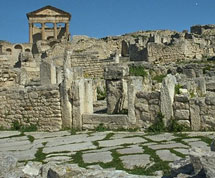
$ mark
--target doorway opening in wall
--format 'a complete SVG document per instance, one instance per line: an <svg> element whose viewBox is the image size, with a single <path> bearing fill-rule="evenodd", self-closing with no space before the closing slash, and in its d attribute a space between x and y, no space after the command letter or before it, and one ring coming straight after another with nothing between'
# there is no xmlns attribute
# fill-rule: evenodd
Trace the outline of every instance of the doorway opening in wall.
<svg viewBox="0 0 215 178"><path fill-rule="evenodd" d="M18 44L14 46L15 51L20 52L22 52L23 49L21 45L19 44Z"/></svg>
<svg viewBox="0 0 215 178"><path fill-rule="evenodd" d="M12 53L12 52L11 48L7 48L6 51L7 54L11 55Z"/></svg>
<svg viewBox="0 0 215 178"><path fill-rule="evenodd" d="M107 107L106 94L107 96L106 91L105 80L103 79L99 79L101 80L96 80L94 83L95 94L94 95L94 103L93 105L94 113L99 113L104 114L102 113L107 113Z"/></svg>

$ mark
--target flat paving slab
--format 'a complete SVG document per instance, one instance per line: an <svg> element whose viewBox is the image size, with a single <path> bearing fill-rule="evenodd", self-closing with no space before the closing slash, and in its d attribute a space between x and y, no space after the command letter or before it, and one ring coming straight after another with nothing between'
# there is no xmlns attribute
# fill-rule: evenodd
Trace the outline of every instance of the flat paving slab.
<svg viewBox="0 0 215 178"><path fill-rule="evenodd" d="M127 148L121 149L117 149L117 152L121 154L128 154L143 153L144 151L144 149L137 145L133 145Z"/></svg>
<svg viewBox="0 0 215 178"><path fill-rule="evenodd" d="M190 147L181 143L167 143L165 144L161 144L153 145L149 145L148 147L154 150L163 149L178 148L188 148Z"/></svg>
<svg viewBox="0 0 215 178"><path fill-rule="evenodd" d="M17 135L17 136L21 134L21 132L17 131L1 131L0 138L0 139L3 138L15 136Z"/></svg>
<svg viewBox="0 0 215 178"><path fill-rule="evenodd" d="M173 161L171 162L181 159L181 157L179 157L172 153L168 150L159 150L155 152L157 153L156 154L160 157L161 160L166 161Z"/></svg>
<svg viewBox="0 0 215 178"><path fill-rule="evenodd" d="M107 151L105 152L89 153L84 154L82 155L83 159L84 162L87 163L93 163L102 162L104 163L111 162L113 158L112 159L111 152L109 151Z"/></svg>
<svg viewBox="0 0 215 178"><path fill-rule="evenodd" d="M60 152L69 151L71 152L84 150L91 149L96 149L97 147L95 145L94 146L92 142L82 142L84 143L69 144L56 146L54 147L50 146L52 147L46 147L46 146L44 147L43 152L47 154L55 152Z"/></svg>
<svg viewBox="0 0 215 178"><path fill-rule="evenodd" d="M133 144L142 143L146 142L146 140L140 137L132 137L130 138L125 138L119 139L109 140L99 141L100 148L101 147L105 147L116 146L126 144Z"/></svg>
<svg viewBox="0 0 215 178"><path fill-rule="evenodd" d="M147 138L153 141L159 142L164 141L169 141L174 139L178 137L175 136L171 133L164 133L162 134L153 135L149 136L144 136Z"/></svg>
<svg viewBox="0 0 215 178"><path fill-rule="evenodd" d="M187 149L179 148L178 148L174 149L174 150L182 154L187 155L189 154L189 150Z"/></svg>
<svg viewBox="0 0 215 178"><path fill-rule="evenodd" d="M196 142L191 142L187 143L193 148L197 148L195 147L199 148L203 148L205 150L210 150L210 148L208 144L202 141L194 141Z"/></svg>
<svg viewBox="0 0 215 178"><path fill-rule="evenodd" d="M140 167L144 168L145 167L152 162L150 160L150 155L144 154L139 154L137 155L131 155L121 156L120 158L122 161L124 168L128 169L132 169L136 167Z"/></svg>

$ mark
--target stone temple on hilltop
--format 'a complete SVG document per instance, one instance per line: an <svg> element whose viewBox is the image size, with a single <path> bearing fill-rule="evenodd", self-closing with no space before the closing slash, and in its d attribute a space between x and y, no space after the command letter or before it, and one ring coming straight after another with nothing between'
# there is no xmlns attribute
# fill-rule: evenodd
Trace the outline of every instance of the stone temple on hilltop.
<svg viewBox="0 0 215 178"><path fill-rule="evenodd" d="M71 14L69 13L54 7L50 6L46 6L44 7L32 12L29 12L27 15L29 26L29 43L35 43L39 40L48 40L53 38L54 39L63 39L61 38L69 39L70 35L69 30L69 23L71 18Z"/></svg>
<svg viewBox="0 0 215 178"><path fill-rule="evenodd" d="M29 43L12 43L5 41L0 41L0 127L10 128L17 124L24 127L35 126L39 130L56 131L65 128L92 129L100 125L113 129L120 128L148 128L162 116L163 121L166 125L173 120L184 127L194 130L204 130L213 129L215 125L215 67L214 63L215 53L215 25L198 25L191 27L191 33L186 30L179 32L167 30L141 31L118 36L113 36L97 39L82 35L70 37L69 26L71 14L52 6L46 6L27 14L29 26Z"/></svg>

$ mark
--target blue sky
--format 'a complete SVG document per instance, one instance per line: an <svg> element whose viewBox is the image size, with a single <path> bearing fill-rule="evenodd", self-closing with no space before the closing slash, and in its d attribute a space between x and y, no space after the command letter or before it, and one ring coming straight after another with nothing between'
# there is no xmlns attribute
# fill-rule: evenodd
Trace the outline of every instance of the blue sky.
<svg viewBox="0 0 215 178"><path fill-rule="evenodd" d="M28 23L26 13L36 10L47 5L51 5L71 13L72 14L72 18L70 26L70 31L72 35L87 35L91 37L98 37L98 38L107 36L118 35L143 30L167 29L181 31L185 29L189 30L190 26L197 24L215 24L215 0L1 0L0 9L0 40L6 40L14 43L21 42L28 42Z"/></svg>

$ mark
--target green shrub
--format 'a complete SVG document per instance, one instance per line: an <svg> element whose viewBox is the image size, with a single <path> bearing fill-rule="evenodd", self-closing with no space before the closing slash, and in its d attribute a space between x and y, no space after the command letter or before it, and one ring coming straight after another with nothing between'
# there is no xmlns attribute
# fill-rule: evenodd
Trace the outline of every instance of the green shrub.
<svg viewBox="0 0 215 178"><path fill-rule="evenodd" d="M165 75L155 75L157 76L153 77L153 80L155 80L159 83L162 83L163 79L167 76Z"/></svg>
<svg viewBox="0 0 215 178"><path fill-rule="evenodd" d="M132 76L142 76L143 78L147 76L148 74L145 70L143 66L130 66L129 69L129 74Z"/></svg>
<svg viewBox="0 0 215 178"><path fill-rule="evenodd" d="M120 112L116 114L128 114L128 109L121 109L123 110L119 111Z"/></svg>
<svg viewBox="0 0 215 178"><path fill-rule="evenodd" d="M180 88L181 88L183 87L179 84L175 85L175 94L180 94Z"/></svg>
<svg viewBox="0 0 215 178"><path fill-rule="evenodd" d="M154 124L153 124L146 130L149 132L162 132L166 131L165 125L163 120L164 118L163 114L160 112L159 112L155 120Z"/></svg>
<svg viewBox="0 0 215 178"><path fill-rule="evenodd" d="M35 124L31 124L28 126L24 126L20 129L24 132L30 132L37 131L37 126Z"/></svg>
<svg viewBox="0 0 215 178"><path fill-rule="evenodd" d="M211 66L207 65L209 66L204 67L203 70L203 74L206 74L206 71L210 71L211 70Z"/></svg>
<svg viewBox="0 0 215 178"><path fill-rule="evenodd" d="M102 91L98 86L97 89L97 100L104 100L106 98L107 94L106 95L106 90Z"/></svg>
<svg viewBox="0 0 215 178"><path fill-rule="evenodd" d="M170 132L177 132L188 131L191 129L187 127L178 123L177 120L176 120L172 118L169 120L169 122L167 127L167 131Z"/></svg>
<svg viewBox="0 0 215 178"><path fill-rule="evenodd" d="M103 123L100 123L95 129L95 131L100 132L106 131L110 129L109 128L105 127Z"/></svg>
<svg viewBox="0 0 215 178"><path fill-rule="evenodd" d="M195 97L194 91L190 91L189 94L190 92L190 97L193 98Z"/></svg>
<svg viewBox="0 0 215 178"><path fill-rule="evenodd" d="M24 132L28 132L37 131L37 125L33 124L28 125L30 126L25 126L21 125L19 121L17 120L13 122L11 128L11 130L15 130Z"/></svg>
<svg viewBox="0 0 215 178"><path fill-rule="evenodd" d="M16 120L12 122L12 125L11 130L21 130L21 126L18 120Z"/></svg>

